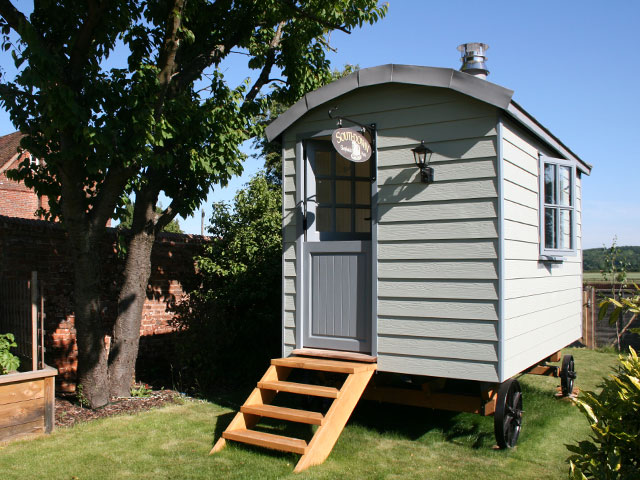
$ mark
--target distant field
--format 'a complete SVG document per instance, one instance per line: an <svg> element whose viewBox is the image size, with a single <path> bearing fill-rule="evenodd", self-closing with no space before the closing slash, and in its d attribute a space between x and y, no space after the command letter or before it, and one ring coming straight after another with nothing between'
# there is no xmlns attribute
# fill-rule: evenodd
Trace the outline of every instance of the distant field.
<svg viewBox="0 0 640 480"><path fill-rule="evenodd" d="M599 272L583 272L583 282L598 282L603 281L603 275ZM640 279L640 272L627 272L627 281L632 281L639 285Z"/></svg>

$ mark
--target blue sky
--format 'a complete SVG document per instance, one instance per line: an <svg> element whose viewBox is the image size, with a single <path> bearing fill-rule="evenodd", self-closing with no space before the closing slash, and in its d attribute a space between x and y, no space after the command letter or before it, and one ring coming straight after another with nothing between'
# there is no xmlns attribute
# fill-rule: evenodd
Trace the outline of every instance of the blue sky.
<svg viewBox="0 0 640 480"><path fill-rule="evenodd" d="M390 63L411 64L455 68L460 66L457 44L476 41L489 44L488 56L489 80L515 91L513 98L583 159L594 166L592 175L583 179L583 246L587 248L610 244L615 234L619 245L640 245L640 202L635 187L640 189L639 156L635 143L640 137L640 96L637 92L640 70L636 49L640 3L634 0L586 1L543 1L529 2L503 1L480 2L466 1L429 2L425 0L390 0L388 16L376 25L363 27L349 35L334 31L330 43L338 50L329 56L336 68L350 62L363 68ZM247 160L243 177L235 179L228 188L211 192L204 207L207 220L212 202L229 199L262 165L261 161ZM227 77L236 81L252 73L241 68L241 58L228 64ZM179 221L188 233L200 233L200 213L193 218ZM15 131L6 114L0 111L0 136ZM1 55L2 67L8 70L9 57Z"/></svg>

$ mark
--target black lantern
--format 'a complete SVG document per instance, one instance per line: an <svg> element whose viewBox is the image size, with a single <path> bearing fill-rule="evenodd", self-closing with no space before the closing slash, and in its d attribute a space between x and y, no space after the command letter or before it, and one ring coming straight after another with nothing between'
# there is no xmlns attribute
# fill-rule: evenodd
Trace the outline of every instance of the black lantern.
<svg viewBox="0 0 640 480"><path fill-rule="evenodd" d="M415 147L412 151L414 156L414 160L419 169L421 173L421 181L424 183L432 183L434 180L434 171L432 167L429 167L430 160L433 152L428 148L423 140L419 146Z"/></svg>

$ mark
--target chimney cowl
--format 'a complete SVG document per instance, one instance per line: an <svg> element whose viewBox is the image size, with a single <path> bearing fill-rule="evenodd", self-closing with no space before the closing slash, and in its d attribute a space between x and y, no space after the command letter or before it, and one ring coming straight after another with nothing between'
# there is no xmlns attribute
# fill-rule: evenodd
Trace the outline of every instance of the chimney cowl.
<svg viewBox="0 0 640 480"><path fill-rule="evenodd" d="M461 52L461 57L462 65L459 71L461 71L479 78L485 79L489 73L485 63L486 59L486 51L489 47L487 44L474 42L458 45L457 50Z"/></svg>

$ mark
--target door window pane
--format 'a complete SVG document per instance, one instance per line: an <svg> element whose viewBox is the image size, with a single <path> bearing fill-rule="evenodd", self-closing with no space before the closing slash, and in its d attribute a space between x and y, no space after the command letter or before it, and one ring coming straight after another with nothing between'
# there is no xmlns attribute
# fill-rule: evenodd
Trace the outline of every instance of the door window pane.
<svg viewBox="0 0 640 480"><path fill-rule="evenodd" d="M559 168L559 183L560 191L559 189L560 198L558 203L561 205L567 206L571 205L571 170L569 167L561 166Z"/></svg>
<svg viewBox="0 0 640 480"><path fill-rule="evenodd" d="M336 155L336 176L351 176L351 170L352 162L339 155Z"/></svg>
<svg viewBox="0 0 640 480"><path fill-rule="evenodd" d="M315 151L315 175L331 175L331 152Z"/></svg>
<svg viewBox="0 0 640 480"><path fill-rule="evenodd" d="M559 212L560 217L559 222L559 249L572 249L571 240L571 228L572 224L571 217L572 211L564 209L560 209Z"/></svg>
<svg viewBox="0 0 640 480"><path fill-rule="evenodd" d="M364 177L369 178L371 174L370 171L370 161L368 160L364 162L355 163L355 175L358 177Z"/></svg>
<svg viewBox="0 0 640 480"><path fill-rule="evenodd" d="M352 232L351 226L352 224L352 210L349 208L336 208L336 232Z"/></svg>
<svg viewBox="0 0 640 480"><path fill-rule="evenodd" d="M355 209L355 231L358 233L369 233L371 229L370 226L370 209Z"/></svg>
<svg viewBox="0 0 640 480"><path fill-rule="evenodd" d="M545 164L544 169L544 176L545 204L556 204L555 193L555 175L556 165L550 164Z"/></svg>
<svg viewBox="0 0 640 480"><path fill-rule="evenodd" d="M369 181L355 181L355 203L361 205L370 205L370 185Z"/></svg>
<svg viewBox="0 0 640 480"><path fill-rule="evenodd" d="M545 248L553 249L557 249L556 231L555 227L557 219L556 218L557 210L553 208L545 208Z"/></svg>
<svg viewBox="0 0 640 480"><path fill-rule="evenodd" d="M332 209L325 207L318 207L316 210L316 231L321 232L332 232L333 228Z"/></svg>
<svg viewBox="0 0 640 480"><path fill-rule="evenodd" d="M351 193L351 189L352 181L348 180L338 180L335 182L336 186L336 203L341 204L352 204Z"/></svg>
<svg viewBox="0 0 640 480"><path fill-rule="evenodd" d="M319 203L333 203L332 192L332 181L328 179L316 179L316 201Z"/></svg>

